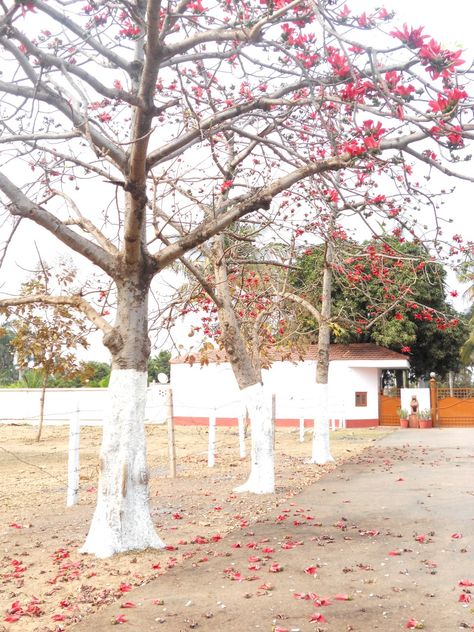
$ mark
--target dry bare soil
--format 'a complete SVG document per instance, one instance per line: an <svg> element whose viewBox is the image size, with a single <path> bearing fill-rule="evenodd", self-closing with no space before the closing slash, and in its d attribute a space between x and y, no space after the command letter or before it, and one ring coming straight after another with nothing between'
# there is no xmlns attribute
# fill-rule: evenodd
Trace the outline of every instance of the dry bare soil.
<svg viewBox="0 0 474 632"><path fill-rule="evenodd" d="M335 467L331 465L320 467L305 464L311 449L309 432L301 444L296 430L278 429L276 435L277 473L277 492L271 496L234 495L232 488L245 480L249 466L248 459L239 458L238 437L235 429L218 428L216 465L212 468L207 467L207 429L202 427L176 427L177 479L168 478L167 431L164 426L148 426L148 456L151 475L150 490L152 513L158 532L168 545L167 550L125 554L106 560L99 560L77 553L85 538L96 500L97 468L101 431L96 428L82 428L80 449L81 469L79 503L71 508L66 508L68 429L64 427L45 427L41 443L34 442L35 430L32 426L2 425L0 433L0 632L60 632L111 602L124 599L132 588L144 584L193 555L193 544L199 544L200 539L217 539L231 531L253 523ZM379 429L335 431L332 435L332 449L337 464L359 453L388 431Z"/></svg>

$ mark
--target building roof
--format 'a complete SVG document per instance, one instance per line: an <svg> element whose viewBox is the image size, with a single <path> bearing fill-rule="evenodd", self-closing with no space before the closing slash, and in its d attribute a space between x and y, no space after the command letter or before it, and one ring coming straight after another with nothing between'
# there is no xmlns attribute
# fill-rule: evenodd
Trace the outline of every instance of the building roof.
<svg viewBox="0 0 474 632"><path fill-rule="evenodd" d="M354 343L350 344L330 344L329 357L330 362L337 361L381 361L385 363L392 361L406 361L410 358L406 355L372 343ZM186 355L171 360L171 364L192 363L203 364L221 362L228 362L226 351L214 349L203 353L197 352L190 352ZM272 361L290 361L295 362L307 360L317 361L317 345L309 345L306 349L289 353L276 350L271 351L269 359Z"/></svg>

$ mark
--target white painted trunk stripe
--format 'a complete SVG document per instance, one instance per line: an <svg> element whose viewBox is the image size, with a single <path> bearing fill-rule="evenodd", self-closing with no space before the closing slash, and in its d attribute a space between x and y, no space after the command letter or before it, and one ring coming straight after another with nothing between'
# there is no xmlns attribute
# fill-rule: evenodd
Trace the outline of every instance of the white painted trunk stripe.
<svg viewBox="0 0 474 632"><path fill-rule="evenodd" d="M329 413L329 395L328 384L316 384L315 392L316 396L315 416L312 446L312 452L311 463L322 464L334 461L330 451Z"/></svg>
<svg viewBox="0 0 474 632"><path fill-rule="evenodd" d="M235 492L268 493L274 493L275 489L274 457L273 442L273 427L271 397L266 394L262 384L258 383L241 390L241 395L249 413L251 433L251 470L248 480L242 485L236 488Z"/></svg>
<svg viewBox="0 0 474 632"><path fill-rule="evenodd" d="M146 443L144 427L147 373L133 370L112 370L109 386L110 402L108 415L104 421L103 437L101 451L101 471L99 481L97 505L86 541L81 552L94 554L99 557L107 557L116 553L133 550L141 550L149 547L160 548L165 545L156 533L150 515L148 500L148 475L146 459Z"/></svg>

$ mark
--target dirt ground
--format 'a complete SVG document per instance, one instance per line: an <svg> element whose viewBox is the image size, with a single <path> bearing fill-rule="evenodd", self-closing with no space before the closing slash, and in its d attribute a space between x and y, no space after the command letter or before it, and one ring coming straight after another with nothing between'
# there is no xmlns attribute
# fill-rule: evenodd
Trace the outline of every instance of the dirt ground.
<svg viewBox="0 0 474 632"><path fill-rule="evenodd" d="M216 541L230 531L251 525L332 469L334 465L315 467L304 463L310 453L310 434L302 444L295 429L278 429L276 435L277 491L273 496L241 496L231 493L234 486L245 481L249 465L248 458L240 460L236 428L218 428L216 466L207 468L207 429L202 427L176 427L177 479L168 478L167 443L166 427L148 426L148 454L151 477L150 491L152 512L158 532L167 544L167 550L119 555L107 560L99 560L77 553L84 540L96 500L97 468L101 432L96 428L82 428L80 452L81 466L79 501L73 508L66 508L68 430L64 427L45 427L41 443L34 442L35 429L31 426L1 425L0 432L0 632L15 630L23 632L59 632L116 600L123 600L129 590L147 583L194 554L191 548L203 539ZM332 433L332 450L337 464L358 454L387 432L386 428L338 431Z"/></svg>

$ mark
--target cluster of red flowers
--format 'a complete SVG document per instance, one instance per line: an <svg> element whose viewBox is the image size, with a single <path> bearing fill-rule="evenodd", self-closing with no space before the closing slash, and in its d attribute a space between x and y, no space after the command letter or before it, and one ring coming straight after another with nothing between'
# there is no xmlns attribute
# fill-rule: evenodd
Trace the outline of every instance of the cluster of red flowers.
<svg viewBox="0 0 474 632"><path fill-rule="evenodd" d="M123 27L119 30L119 34L124 37L131 39L136 39L141 35L141 30L139 26L131 22L130 19L125 19Z"/></svg>
<svg viewBox="0 0 474 632"><path fill-rule="evenodd" d="M431 134L435 139L439 140L444 137L447 139L448 145L452 148L456 148L463 147L464 143L462 132L462 129L460 125L455 125L443 122L440 122L440 124L432 127L430 131Z"/></svg>
<svg viewBox="0 0 474 632"><path fill-rule="evenodd" d="M446 89L443 94L438 93L436 101L434 100L429 101L429 106L433 112L447 113L451 113L462 99L467 98L468 96L467 92L458 88L451 89Z"/></svg>
<svg viewBox="0 0 474 632"><path fill-rule="evenodd" d="M460 57L462 50L450 51L441 47L442 46L434 40L432 38L429 43L420 47L419 56L433 80L441 76L447 78L453 73L456 67L465 63Z"/></svg>
<svg viewBox="0 0 474 632"><path fill-rule="evenodd" d="M361 141L356 138L350 140L343 143L340 148L340 153L349 153L349 155L354 156L360 155L364 153L368 150L379 150L381 136L385 131L379 120L376 125L372 120L366 120L357 131L357 137L362 139Z"/></svg>
<svg viewBox="0 0 474 632"><path fill-rule="evenodd" d="M350 66L347 57L343 54L341 54L339 50L333 47L329 46L327 48L327 61L331 66L335 74L339 77L344 78L350 75Z"/></svg>

